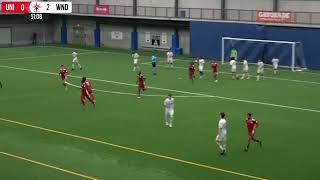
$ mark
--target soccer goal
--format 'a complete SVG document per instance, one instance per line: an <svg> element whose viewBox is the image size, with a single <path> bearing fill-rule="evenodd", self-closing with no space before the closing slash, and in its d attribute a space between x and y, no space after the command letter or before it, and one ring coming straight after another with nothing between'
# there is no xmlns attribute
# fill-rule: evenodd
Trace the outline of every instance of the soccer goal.
<svg viewBox="0 0 320 180"><path fill-rule="evenodd" d="M279 65L281 67L291 68L292 71L306 69L306 63L303 51L303 46L301 42L278 41L257 39L234 38L230 37L222 37L221 52L222 63L230 59L230 53L232 49L237 49L237 60L240 61L246 59L250 63L256 63L260 59L267 64L272 64L272 59L277 58L280 60Z"/></svg>

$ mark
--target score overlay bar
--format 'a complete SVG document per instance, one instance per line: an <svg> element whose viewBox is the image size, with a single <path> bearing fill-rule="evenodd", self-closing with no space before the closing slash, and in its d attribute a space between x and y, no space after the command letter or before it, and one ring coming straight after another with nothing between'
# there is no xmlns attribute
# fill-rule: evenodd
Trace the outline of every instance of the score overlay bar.
<svg viewBox="0 0 320 180"><path fill-rule="evenodd" d="M61 14L65 14L72 13L72 2L25 2L21 1L23 2L2 2L1 5L2 13L9 14L17 14L36 13L42 13Z"/></svg>

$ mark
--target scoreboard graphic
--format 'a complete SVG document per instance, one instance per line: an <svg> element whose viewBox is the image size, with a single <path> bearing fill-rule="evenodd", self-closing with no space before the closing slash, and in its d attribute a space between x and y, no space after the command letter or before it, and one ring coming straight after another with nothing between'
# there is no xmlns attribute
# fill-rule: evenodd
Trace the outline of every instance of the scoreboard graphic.
<svg viewBox="0 0 320 180"><path fill-rule="evenodd" d="M5 1L1 2L1 13L4 14L23 14L38 13L43 14L41 13L56 14L65 14L72 13L72 2L48 2L28 1Z"/></svg>

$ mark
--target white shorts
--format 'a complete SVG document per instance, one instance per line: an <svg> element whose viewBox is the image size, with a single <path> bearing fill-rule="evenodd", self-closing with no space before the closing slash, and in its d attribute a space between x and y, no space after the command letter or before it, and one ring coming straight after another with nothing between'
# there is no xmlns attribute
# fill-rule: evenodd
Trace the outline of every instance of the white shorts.
<svg viewBox="0 0 320 180"><path fill-rule="evenodd" d="M72 60L73 63L78 63L78 58L73 58L73 62Z"/></svg>
<svg viewBox="0 0 320 180"><path fill-rule="evenodd" d="M274 64L273 67L274 69L278 69L278 64Z"/></svg>
<svg viewBox="0 0 320 180"><path fill-rule="evenodd" d="M199 71L202 72L203 72L204 68L203 66L199 66Z"/></svg>
<svg viewBox="0 0 320 180"><path fill-rule="evenodd" d="M249 72L248 71L248 68L244 68L243 71L245 73Z"/></svg>
<svg viewBox="0 0 320 180"><path fill-rule="evenodd" d="M167 63L173 63L173 58L168 58L167 61Z"/></svg>
<svg viewBox="0 0 320 180"><path fill-rule="evenodd" d="M221 141L226 141L227 137L226 138L226 133L221 133L223 134L218 134L216 137L216 141L223 142Z"/></svg>
<svg viewBox="0 0 320 180"><path fill-rule="evenodd" d="M232 73L235 73L236 72L236 68L232 67L231 70Z"/></svg>
<svg viewBox="0 0 320 180"><path fill-rule="evenodd" d="M137 63L138 65L138 59L134 59L133 63L136 65Z"/></svg>
<svg viewBox="0 0 320 180"><path fill-rule="evenodd" d="M264 69L257 69L257 74L263 74L264 73Z"/></svg>
<svg viewBox="0 0 320 180"><path fill-rule="evenodd" d="M166 109L165 112L166 117L167 116L171 116L171 118L174 114L174 110L172 110L168 109L170 110Z"/></svg>

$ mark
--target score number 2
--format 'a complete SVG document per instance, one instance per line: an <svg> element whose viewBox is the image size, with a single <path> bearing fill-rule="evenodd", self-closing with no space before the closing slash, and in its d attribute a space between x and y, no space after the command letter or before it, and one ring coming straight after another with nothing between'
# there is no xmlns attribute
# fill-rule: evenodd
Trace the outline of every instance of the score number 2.
<svg viewBox="0 0 320 180"><path fill-rule="evenodd" d="M47 4L47 11L49 11L50 4Z"/></svg>

